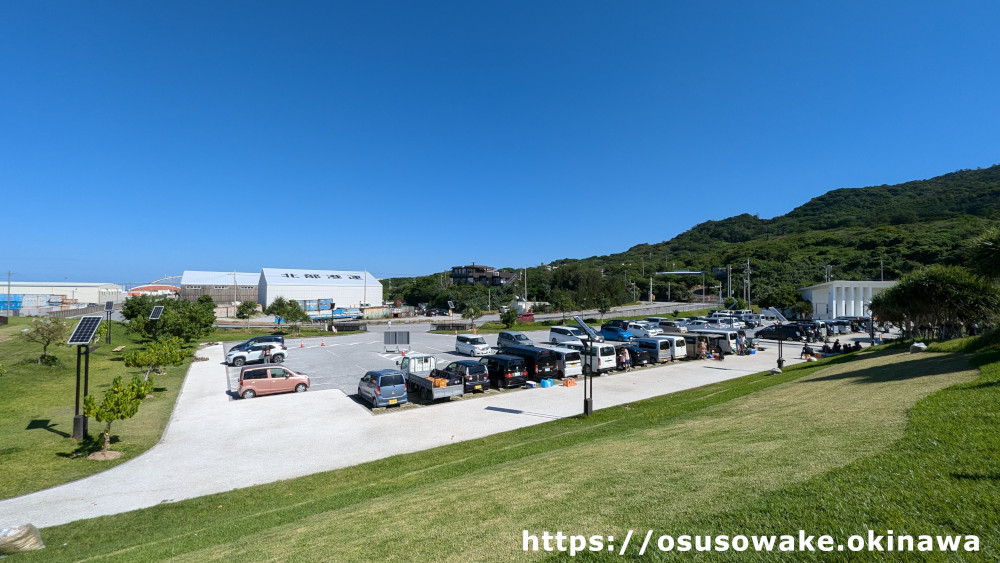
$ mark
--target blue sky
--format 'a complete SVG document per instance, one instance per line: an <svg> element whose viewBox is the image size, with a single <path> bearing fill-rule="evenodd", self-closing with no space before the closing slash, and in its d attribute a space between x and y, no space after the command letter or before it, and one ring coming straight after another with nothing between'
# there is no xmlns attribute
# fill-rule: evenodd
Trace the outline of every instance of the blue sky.
<svg viewBox="0 0 1000 563"><path fill-rule="evenodd" d="M263 267L370 270L378 276L423 275L468 262L515 267L622 251L638 243L664 241L700 222L746 212L777 216L833 188L890 184L1000 163L1000 33L1000 3L992 2L384 2L127 2L13 1L0 5L0 198L3 221L0 269L14 271L14 280L144 282L187 270L258 271Z"/></svg>

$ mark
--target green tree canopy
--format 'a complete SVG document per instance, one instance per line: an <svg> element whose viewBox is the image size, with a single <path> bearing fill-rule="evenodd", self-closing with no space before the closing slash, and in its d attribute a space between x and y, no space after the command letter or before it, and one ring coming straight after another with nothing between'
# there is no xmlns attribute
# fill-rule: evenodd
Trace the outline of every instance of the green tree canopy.
<svg viewBox="0 0 1000 563"><path fill-rule="evenodd" d="M993 322L1000 313L1000 288L990 280L973 274L964 268L953 266L930 266L906 275L899 283L875 296L870 307L880 319L900 324L911 323L918 326L945 327L949 336L958 336L957 327L959 323L967 325Z"/></svg>
<svg viewBox="0 0 1000 563"><path fill-rule="evenodd" d="M206 295L202 296L194 303L170 297L143 295L127 298L122 308L122 316L128 320L128 329L151 339L162 336L175 336L187 342L198 339L211 333L216 319L214 310L215 304L211 297ZM163 306L164 310L159 320L150 322L149 317L154 306Z"/></svg>
<svg viewBox="0 0 1000 563"><path fill-rule="evenodd" d="M136 414L143 398L152 392L153 386L152 379L144 380L136 374L129 385L124 384L120 375L113 380L111 387L107 390L101 403L98 405L92 395L86 395L84 402L84 415L95 419L106 424L103 434L103 443L102 450L107 451L110 447L110 434L112 421L129 419Z"/></svg>
<svg viewBox="0 0 1000 563"><path fill-rule="evenodd" d="M971 245L973 250L972 261L972 265L974 270L985 276L995 280L1000 277L1000 228L994 227L987 230L981 235L973 239Z"/></svg>
<svg viewBox="0 0 1000 563"><path fill-rule="evenodd" d="M34 318L30 327L21 333L21 337L26 341L41 344L43 347L43 353L38 359L39 364L43 362L47 355L47 348L51 345L62 345L68 338L68 326L66 322L60 319L52 318Z"/></svg>
<svg viewBox="0 0 1000 563"><path fill-rule="evenodd" d="M298 333L300 329L300 323L312 320L296 300L287 300L282 297L278 297L264 310L265 314L272 315L291 325L295 333Z"/></svg>

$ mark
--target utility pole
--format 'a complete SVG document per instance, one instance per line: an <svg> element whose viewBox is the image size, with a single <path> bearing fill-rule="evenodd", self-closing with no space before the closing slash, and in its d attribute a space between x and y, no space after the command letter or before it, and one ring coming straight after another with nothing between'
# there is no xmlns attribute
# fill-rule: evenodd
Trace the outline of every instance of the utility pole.
<svg viewBox="0 0 1000 563"><path fill-rule="evenodd" d="M750 261L748 257L745 270L746 280L746 296L747 308L750 308L750 278L751 272Z"/></svg>
<svg viewBox="0 0 1000 563"><path fill-rule="evenodd" d="M728 298L732 298L732 269L731 265L727 265L726 270L727 268L727 294Z"/></svg>
<svg viewBox="0 0 1000 563"><path fill-rule="evenodd" d="M880 281L884 281L884 261L880 259Z"/></svg>

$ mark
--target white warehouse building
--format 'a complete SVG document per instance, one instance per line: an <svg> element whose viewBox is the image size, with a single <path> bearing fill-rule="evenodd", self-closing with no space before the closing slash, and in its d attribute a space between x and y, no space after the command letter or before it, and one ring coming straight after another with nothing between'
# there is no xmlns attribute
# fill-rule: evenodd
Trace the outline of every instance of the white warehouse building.
<svg viewBox="0 0 1000 563"><path fill-rule="evenodd" d="M874 296L898 283L897 281L832 281L800 289L803 299L810 301L813 306L813 319L829 319L845 316L864 316L869 314L869 304Z"/></svg>
<svg viewBox="0 0 1000 563"><path fill-rule="evenodd" d="M263 268L260 275L258 285L258 301L265 309L278 297L298 301L308 313L333 308L353 308L382 305L383 291L381 283L367 271L314 270Z"/></svg>

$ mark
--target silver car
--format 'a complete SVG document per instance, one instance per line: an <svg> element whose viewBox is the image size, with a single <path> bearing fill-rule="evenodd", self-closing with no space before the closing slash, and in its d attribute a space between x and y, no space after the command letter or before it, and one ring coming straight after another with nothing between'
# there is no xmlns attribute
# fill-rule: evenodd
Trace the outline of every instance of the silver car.
<svg viewBox="0 0 1000 563"><path fill-rule="evenodd" d="M534 342L525 335L518 331L503 331L498 334L497 342L497 346L500 347L507 345L534 346Z"/></svg>
<svg viewBox="0 0 1000 563"><path fill-rule="evenodd" d="M400 371L389 369L383 370L369 371L359 380L358 393L359 397L369 402L373 408L404 404L408 401L404 375Z"/></svg>

